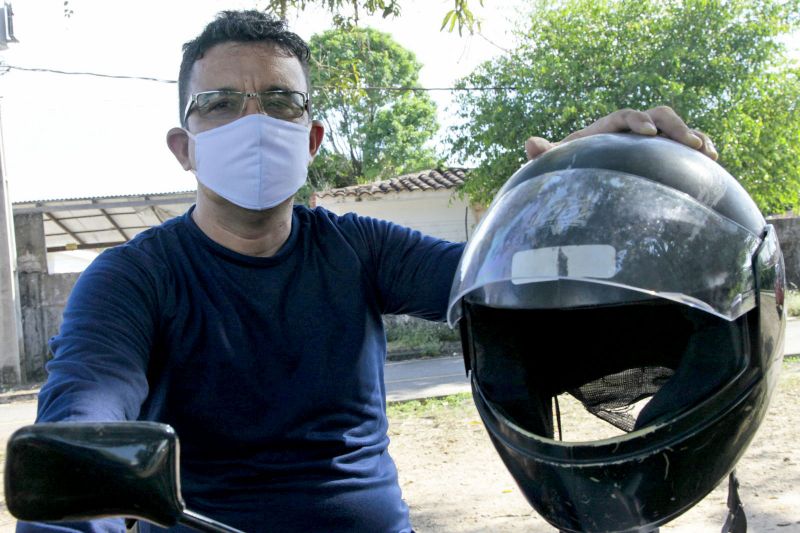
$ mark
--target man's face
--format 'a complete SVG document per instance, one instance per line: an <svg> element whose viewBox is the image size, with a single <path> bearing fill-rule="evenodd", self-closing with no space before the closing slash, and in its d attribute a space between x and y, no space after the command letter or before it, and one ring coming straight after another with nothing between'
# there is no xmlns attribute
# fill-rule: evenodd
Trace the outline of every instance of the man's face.
<svg viewBox="0 0 800 533"><path fill-rule="evenodd" d="M270 43L245 43L227 42L212 47L193 65L188 86L189 95L203 91L226 89L247 92L258 92L281 89L305 92L309 90L300 61L293 55ZM180 128L175 128L168 133L168 145L184 168L188 170L196 168L194 157L194 143ZM194 112L188 115L186 129L195 134L217 127L219 123L205 121ZM315 120L311 125L309 141L309 151L312 156L316 154L322 139L323 131L321 124ZM242 116L260 112L258 101L254 98L248 98ZM311 118L306 114L292 121L303 124L309 124Z"/></svg>

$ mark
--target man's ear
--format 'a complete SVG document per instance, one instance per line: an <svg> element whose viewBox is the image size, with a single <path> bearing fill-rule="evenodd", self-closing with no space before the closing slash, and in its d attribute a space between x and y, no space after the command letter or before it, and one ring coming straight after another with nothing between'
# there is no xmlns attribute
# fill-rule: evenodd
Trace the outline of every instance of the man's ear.
<svg viewBox="0 0 800 533"><path fill-rule="evenodd" d="M186 131L181 128L175 127L168 131L166 139L168 147L181 165L183 169L188 171L193 169L192 158L190 157L189 144L190 140Z"/></svg>
<svg viewBox="0 0 800 533"><path fill-rule="evenodd" d="M313 159L318 152L324 137L324 126L321 121L313 120L311 124L311 128L309 138L309 151Z"/></svg>

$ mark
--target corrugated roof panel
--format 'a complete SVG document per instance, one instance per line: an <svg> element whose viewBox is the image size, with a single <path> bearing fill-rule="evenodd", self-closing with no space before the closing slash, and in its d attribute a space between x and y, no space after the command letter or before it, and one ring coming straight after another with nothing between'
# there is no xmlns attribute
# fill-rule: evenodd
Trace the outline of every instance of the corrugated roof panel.
<svg viewBox="0 0 800 533"><path fill-rule="evenodd" d="M113 224L104 216L91 216L93 217L77 218L64 220L59 218L61 223L72 231L78 232L97 231L103 231L113 229Z"/></svg>
<svg viewBox="0 0 800 533"><path fill-rule="evenodd" d="M44 220L44 230L46 236L57 234L65 233L65 231L54 222L49 220Z"/></svg>
<svg viewBox="0 0 800 533"><path fill-rule="evenodd" d="M124 228L129 227L135 227L156 225L159 223L155 216L148 217L142 214L131 213L129 214L123 214L113 215L111 218L116 224Z"/></svg>
<svg viewBox="0 0 800 533"><path fill-rule="evenodd" d="M119 232L115 230L108 231L98 231L79 235L86 244L92 244L110 242L115 242L125 240ZM49 242L47 246L50 246Z"/></svg>
<svg viewBox="0 0 800 533"><path fill-rule="evenodd" d="M183 192L139 195L125 195L91 198L78 198L21 202L13 204L13 214L42 214L47 248L54 248L77 244L116 243L132 237L148 228L185 213L195 201L197 191L181 191Z"/></svg>
<svg viewBox="0 0 800 533"><path fill-rule="evenodd" d="M60 246L64 246L70 244L76 244L76 242L71 236L64 234L62 235L58 235L48 236L46 240L48 247Z"/></svg>
<svg viewBox="0 0 800 533"><path fill-rule="evenodd" d="M109 214L117 215L120 214L131 214L136 212L135 208L129 207L108 207L103 209Z"/></svg>

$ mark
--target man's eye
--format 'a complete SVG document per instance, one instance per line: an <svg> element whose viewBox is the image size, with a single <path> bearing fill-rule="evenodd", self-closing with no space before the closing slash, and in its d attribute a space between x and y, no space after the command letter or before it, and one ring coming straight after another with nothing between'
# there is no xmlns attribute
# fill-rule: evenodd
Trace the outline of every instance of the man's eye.
<svg viewBox="0 0 800 533"><path fill-rule="evenodd" d="M271 98L264 101L263 100L263 104L265 108L276 109L284 109L291 106L290 102L282 98Z"/></svg>
<svg viewBox="0 0 800 533"><path fill-rule="evenodd" d="M207 113L216 113L225 112L237 109L237 103L236 99L227 97L220 97L218 98L210 99L201 105L202 112Z"/></svg>

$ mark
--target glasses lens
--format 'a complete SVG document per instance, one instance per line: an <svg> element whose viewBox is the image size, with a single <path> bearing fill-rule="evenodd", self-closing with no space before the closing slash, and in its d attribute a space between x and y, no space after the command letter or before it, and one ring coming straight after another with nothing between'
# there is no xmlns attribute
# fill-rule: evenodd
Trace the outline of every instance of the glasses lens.
<svg viewBox="0 0 800 533"><path fill-rule="evenodd" d="M200 117L211 120L232 120L238 117L242 112L245 95L241 93L220 91L208 91L210 92L198 93L196 96L197 111Z"/></svg>
<svg viewBox="0 0 800 533"><path fill-rule="evenodd" d="M305 97L302 93L294 92L275 91L273 92L264 92L259 94L262 108L267 115L280 119L293 119L301 117L305 110Z"/></svg>

